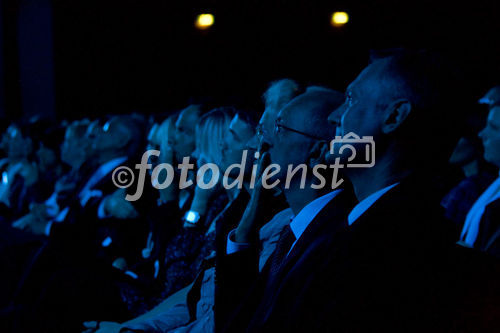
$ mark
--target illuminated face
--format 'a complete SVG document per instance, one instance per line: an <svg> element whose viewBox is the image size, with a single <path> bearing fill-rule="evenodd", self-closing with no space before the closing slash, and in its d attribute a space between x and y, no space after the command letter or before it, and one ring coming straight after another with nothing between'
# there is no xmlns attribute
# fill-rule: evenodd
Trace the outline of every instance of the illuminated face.
<svg viewBox="0 0 500 333"><path fill-rule="evenodd" d="M484 156L485 160L489 162L498 167L500 167L500 107L493 107L489 112L486 127L479 133L479 137L482 139L484 148Z"/></svg>
<svg viewBox="0 0 500 333"><path fill-rule="evenodd" d="M289 165L297 166L304 163L308 163L309 152L316 140L306 135L298 133L297 131L304 133L314 133L314 129L311 125L310 119L313 115L311 113L313 109L305 107L298 108L285 106L278 114L275 125L280 125L285 127L274 126L274 144L269 150L272 163L280 165L280 171L276 177L283 180L286 178L287 169ZM284 127L295 130L295 131L286 129Z"/></svg>
<svg viewBox="0 0 500 333"><path fill-rule="evenodd" d="M79 134L76 130L76 124L71 124L67 129L65 134L65 138L61 146L61 160L67 164L71 166L78 166L82 164L88 157L90 152L89 149L90 142L85 135Z"/></svg>
<svg viewBox="0 0 500 333"><path fill-rule="evenodd" d="M6 152L9 158L21 158L26 156L31 153L31 142L29 138L24 138L20 130L16 125L12 125L7 128L6 132L3 136L1 145Z"/></svg>
<svg viewBox="0 0 500 333"><path fill-rule="evenodd" d="M94 128L95 134L95 139L93 142L93 146L95 151L106 151L116 149L123 146L124 142L124 136L123 134L125 130L121 128L118 118L112 118L101 127Z"/></svg>
<svg viewBox="0 0 500 333"><path fill-rule="evenodd" d="M228 129L228 134L224 136L224 140L222 144L222 156L221 169L226 170L231 164L241 163L243 151L247 148L247 144L254 136L254 131L250 125L242 120L236 115L231 122ZM253 162L253 152L247 152L247 156L246 165L249 172Z"/></svg>
<svg viewBox="0 0 500 333"><path fill-rule="evenodd" d="M156 122L152 127L148 134L147 138L148 142L147 149L160 150L161 140L159 137L159 127L160 127Z"/></svg>
<svg viewBox="0 0 500 333"><path fill-rule="evenodd" d="M183 157L190 156L195 148L195 128L199 118L198 115L199 109L195 106L190 106L182 111L179 116L175 124L175 132L174 149L177 161L182 161Z"/></svg>
<svg viewBox="0 0 500 333"><path fill-rule="evenodd" d="M382 61L377 61L366 68L346 89L345 100L343 104L329 116L329 121L336 126L336 136L344 136L349 133L353 132L360 136L373 136L379 133L379 129L382 121L380 109L380 105L382 94L378 80L379 74L382 69L383 65Z"/></svg>
<svg viewBox="0 0 500 333"><path fill-rule="evenodd" d="M265 143L269 145L269 146L273 146L274 141L274 124L278 114L279 110L277 106L272 103L267 104L264 112L259 121L257 132L257 138L260 144Z"/></svg>
<svg viewBox="0 0 500 333"><path fill-rule="evenodd" d="M360 75L350 84L346 90L345 99L344 103L330 114L328 121L335 126L335 135L343 137L352 132L359 136L373 136L376 141L381 132L381 127L383 123L383 113L381 107L384 97L379 78L385 65L384 60L379 60L370 65L362 71ZM335 156L327 153L327 162L332 164L335 160Z"/></svg>

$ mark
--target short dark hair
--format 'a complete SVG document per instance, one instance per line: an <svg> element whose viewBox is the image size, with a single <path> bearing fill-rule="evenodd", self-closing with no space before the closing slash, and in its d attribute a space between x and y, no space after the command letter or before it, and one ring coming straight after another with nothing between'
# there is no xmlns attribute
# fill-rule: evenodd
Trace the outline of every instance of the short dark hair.
<svg viewBox="0 0 500 333"><path fill-rule="evenodd" d="M472 95L468 104L465 82L455 66L438 54L420 50L416 51L403 50L379 61L386 61L382 75L381 81L386 84L387 93L394 98L404 98L410 101L414 109L398 131L400 137L414 141L420 146L428 144L436 145L437 150L433 151L427 146L426 151L430 153L436 153L447 160L464 127L467 113L470 108L464 107L473 103Z"/></svg>

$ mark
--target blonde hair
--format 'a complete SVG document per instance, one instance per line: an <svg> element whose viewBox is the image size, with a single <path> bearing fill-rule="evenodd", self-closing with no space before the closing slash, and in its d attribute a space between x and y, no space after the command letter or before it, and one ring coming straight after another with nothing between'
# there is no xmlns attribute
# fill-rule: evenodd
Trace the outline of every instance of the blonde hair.
<svg viewBox="0 0 500 333"><path fill-rule="evenodd" d="M236 112L233 108L227 107L221 107L213 110L204 115L200 119L200 121L196 127L196 149L200 157L203 158L205 163L213 163L219 166L222 158L221 145L222 141L227 132L230 123Z"/></svg>

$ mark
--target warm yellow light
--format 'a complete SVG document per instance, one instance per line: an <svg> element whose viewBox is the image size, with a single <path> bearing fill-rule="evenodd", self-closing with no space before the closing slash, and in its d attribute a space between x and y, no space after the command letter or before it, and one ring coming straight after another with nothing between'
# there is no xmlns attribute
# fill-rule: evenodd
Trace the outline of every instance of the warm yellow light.
<svg viewBox="0 0 500 333"><path fill-rule="evenodd" d="M345 12L334 12L332 15L331 20L331 24L334 26L341 26L345 24L349 21L349 15Z"/></svg>
<svg viewBox="0 0 500 333"><path fill-rule="evenodd" d="M198 29L207 29L214 24L214 16L211 14L202 14L198 15L195 25Z"/></svg>

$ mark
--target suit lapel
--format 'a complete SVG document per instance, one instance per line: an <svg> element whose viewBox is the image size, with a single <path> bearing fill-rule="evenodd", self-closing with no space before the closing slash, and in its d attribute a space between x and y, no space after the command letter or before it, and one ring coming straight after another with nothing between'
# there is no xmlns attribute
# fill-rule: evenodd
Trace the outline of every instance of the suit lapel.
<svg viewBox="0 0 500 333"><path fill-rule="evenodd" d="M331 200L315 217L298 240L285 260L284 264L282 266L286 272L286 268L294 264L297 260L315 240L317 240L321 235L333 232L341 228L346 226L346 220L347 216L354 204L354 200L352 192L344 190L336 197Z"/></svg>

